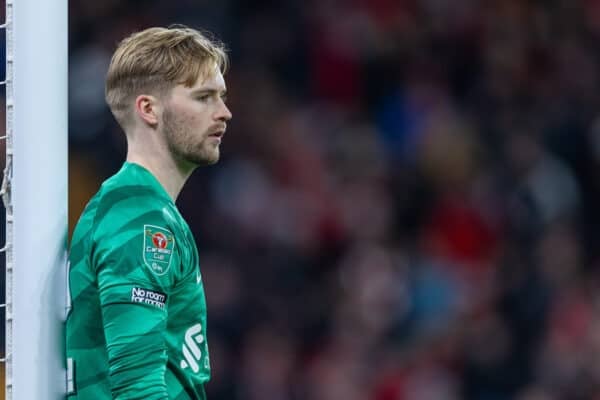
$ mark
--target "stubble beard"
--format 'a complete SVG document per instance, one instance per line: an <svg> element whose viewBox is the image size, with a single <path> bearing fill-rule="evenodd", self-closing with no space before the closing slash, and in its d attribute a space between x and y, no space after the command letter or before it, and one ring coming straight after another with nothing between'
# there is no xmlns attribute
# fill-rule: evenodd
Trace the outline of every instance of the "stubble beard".
<svg viewBox="0 0 600 400"><path fill-rule="evenodd" d="M162 119L164 133L170 152L176 160L197 166L211 165L217 163L220 155L219 146L213 146L207 142L207 135L200 140L194 137L194 133L186 125L185 121L177 116L170 108L165 108Z"/></svg>

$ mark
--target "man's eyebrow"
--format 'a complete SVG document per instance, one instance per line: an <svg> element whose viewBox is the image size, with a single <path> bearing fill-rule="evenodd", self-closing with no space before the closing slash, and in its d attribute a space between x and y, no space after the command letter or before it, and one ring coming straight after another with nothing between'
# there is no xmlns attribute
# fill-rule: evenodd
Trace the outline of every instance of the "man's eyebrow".
<svg viewBox="0 0 600 400"><path fill-rule="evenodd" d="M198 89L194 90L190 93L193 95L208 94L218 94L223 95L227 93L226 89L206 88L200 88Z"/></svg>

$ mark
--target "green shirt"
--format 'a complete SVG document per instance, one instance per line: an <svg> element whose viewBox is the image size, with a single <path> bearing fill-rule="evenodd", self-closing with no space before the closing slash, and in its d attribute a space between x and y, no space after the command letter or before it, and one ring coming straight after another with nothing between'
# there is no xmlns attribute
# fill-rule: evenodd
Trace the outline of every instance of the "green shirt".
<svg viewBox="0 0 600 400"><path fill-rule="evenodd" d="M125 163L120 171L105 182L86 207L74 231L70 253L69 279L71 306L66 325L66 342L69 400L140 399L205 399L203 384L210 379L210 367L206 334L206 305L195 242L189 228L169 196L151 173L137 164Z"/></svg>

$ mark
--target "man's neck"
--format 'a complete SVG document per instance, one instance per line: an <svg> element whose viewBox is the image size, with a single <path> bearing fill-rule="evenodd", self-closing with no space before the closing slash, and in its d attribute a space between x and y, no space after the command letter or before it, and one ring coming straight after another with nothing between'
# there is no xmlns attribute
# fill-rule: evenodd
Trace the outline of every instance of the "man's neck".
<svg viewBox="0 0 600 400"><path fill-rule="evenodd" d="M191 166L185 167L177 164L170 154L160 154L160 152L151 152L147 151L143 152L130 147L128 150L126 161L138 164L150 171L163 187L170 197L175 202L185 183L195 168Z"/></svg>

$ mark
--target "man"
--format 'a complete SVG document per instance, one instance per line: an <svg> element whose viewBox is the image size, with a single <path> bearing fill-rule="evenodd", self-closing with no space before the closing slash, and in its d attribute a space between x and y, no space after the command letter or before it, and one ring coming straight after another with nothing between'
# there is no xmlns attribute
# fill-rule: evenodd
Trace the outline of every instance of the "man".
<svg viewBox="0 0 600 400"><path fill-rule="evenodd" d="M121 42L113 55L106 79L106 101L127 137L127 159L120 171L106 181L84 210L73 234L70 256L69 284L72 302L66 328L68 399L86 400L123 399L205 399L203 384L211 377L206 332L206 305L194 238L174 203L185 182L196 167L216 163L219 158L219 146L231 114L224 102L226 88L223 76L228 60L223 48L197 31L184 27L148 29L134 34Z"/></svg>

